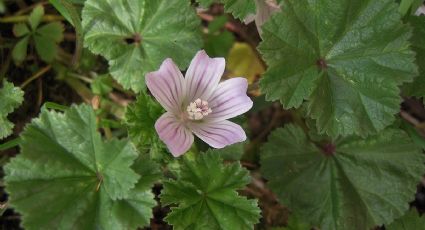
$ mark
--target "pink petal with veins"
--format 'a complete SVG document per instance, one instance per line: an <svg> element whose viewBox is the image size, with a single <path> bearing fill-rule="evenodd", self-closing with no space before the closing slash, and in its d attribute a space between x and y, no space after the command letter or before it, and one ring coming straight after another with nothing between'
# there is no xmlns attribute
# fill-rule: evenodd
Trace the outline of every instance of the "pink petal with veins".
<svg viewBox="0 0 425 230"><path fill-rule="evenodd" d="M194 137L190 130L187 129L180 120L178 120L171 112L166 112L157 120L155 124L155 128L160 138L167 146L170 151L175 158L183 154L189 150L194 140Z"/></svg>
<svg viewBox="0 0 425 230"><path fill-rule="evenodd" d="M195 134L197 136L205 142L211 146L215 148L221 148L235 143L242 142L246 140L246 135L243 129L238 125L232 122L225 120L221 121L205 121L200 123L196 122L189 123L189 127Z"/></svg>
<svg viewBox="0 0 425 230"><path fill-rule="evenodd" d="M210 58L203 50L198 52L192 61L186 73L185 79L186 83L187 91L187 100L191 102L199 98L203 100L208 100L214 91L218 84L224 71L225 67L225 62L224 58Z"/></svg>
<svg viewBox="0 0 425 230"><path fill-rule="evenodd" d="M248 81L244 78L233 78L220 83L219 85L209 100L209 104L212 111L213 112L206 117L206 120L224 120L232 118L242 114L248 111L252 108L253 104L252 100L246 94L248 86Z"/></svg>
<svg viewBox="0 0 425 230"><path fill-rule="evenodd" d="M185 85L183 76L178 68L171 59L166 59L161 65L159 70L154 72L148 73L146 76L146 84L152 94L167 111L176 113L180 113L181 111L183 100L185 96Z"/></svg>

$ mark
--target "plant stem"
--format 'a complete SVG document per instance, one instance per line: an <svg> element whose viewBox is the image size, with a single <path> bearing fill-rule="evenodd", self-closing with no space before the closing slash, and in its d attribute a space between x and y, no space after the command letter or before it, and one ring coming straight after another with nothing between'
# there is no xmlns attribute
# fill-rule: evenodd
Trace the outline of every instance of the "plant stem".
<svg viewBox="0 0 425 230"><path fill-rule="evenodd" d="M23 83L22 83L20 87L23 88L29 84L33 81L40 77L50 70L52 68L51 65L49 65L45 67L39 70L39 71L29 78Z"/></svg>
<svg viewBox="0 0 425 230"><path fill-rule="evenodd" d="M0 19L0 23L14 23L25 22L28 20L28 16L26 15L20 15L16 16L9 16L1 18ZM46 22L57 21L61 21L65 19L61 16L55 15L45 15L42 17L42 21Z"/></svg>

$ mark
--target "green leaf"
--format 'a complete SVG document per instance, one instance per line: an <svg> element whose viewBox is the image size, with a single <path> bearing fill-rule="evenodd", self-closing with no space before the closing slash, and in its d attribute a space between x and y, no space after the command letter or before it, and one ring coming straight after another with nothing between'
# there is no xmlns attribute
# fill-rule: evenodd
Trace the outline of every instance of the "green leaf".
<svg viewBox="0 0 425 230"><path fill-rule="evenodd" d="M33 10L29 16L28 21L30 25L32 30L35 31L36 29L39 25L41 21L42 17L44 14L44 7L40 4L33 9Z"/></svg>
<svg viewBox="0 0 425 230"><path fill-rule="evenodd" d="M54 22L47 24L37 29L36 33L53 42L54 42L58 43L62 41L64 37L63 33L64 31L64 27L62 23L58 22Z"/></svg>
<svg viewBox="0 0 425 230"><path fill-rule="evenodd" d="M362 0L358 1L346 0L335 1L331 0L316 1L302 0L284 0L282 8L283 12L273 14L270 20L263 25L263 42L258 47L269 67L260 82L261 89L270 101L279 99L285 108L299 108L305 99L308 115L315 119L319 132L334 136L355 134L365 136L382 130L394 121L394 114L398 112L401 100L398 86L413 79L417 74L417 68L414 62L414 53L409 49L410 28L402 23L395 2L391 0L370 1Z"/></svg>
<svg viewBox="0 0 425 230"><path fill-rule="evenodd" d="M261 161L263 175L269 180L268 185L283 204L287 206L303 219L320 228L329 230L340 229L348 230L369 229L377 225L386 224L403 215L409 206L409 202L414 199L417 184L425 171L424 156L421 151L402 130L394 129L386 129L376 136L372 136L367 139L356 137L339 138L335 141L320 143L312 143L300 127L288 124L285 128L274 131L262 150Z"/></svg>
<svg viewBox="0 0 425 230"><path fill-rule="evenodd" d="M157 162L168 163L175 160L168 151L164 143L160 139L154 127L154 125L157 120L165 111L162 107L156 100L142 92L137 98L136 102L127 107L125 115L125 122L128 132L130 138L133 143L141 153L148 153L151 159Z"/></svg>
<svg viewBox="0 0 425 230"><path fill-rule="evenodd" d="M162 106L145 93L141 93L137 98L135 103L127 107L125 118L126 124L128 128L128 132L130 137L135 145L139 148L146 149L150 148L153 143L157 143L159 140L159 138L154 127L156 121L164 112Z"/></svg>
<svg viewBox="0 0 425 230"><path fill-rule="evenodd" d="M155 204L150 188L152 184L152 178L148 172L139 174L141 169L137 167L133 171L130 167L138 155L132 144L128 141L114 139L104 142L96 129L96 117L92 108L87 105L73 106L64 113L60 113L43 109L39 118L35 119L26 128L22 134L21 153L5 167L5 178L7 191L10 196L10 205L23 215L23 226L27 229L134 229L148 225L152 216L151 209Z"/></svg>
<svg viewBox="0 0 425 230"><path fill-rule="evenodd" d="M28 27L25 23L18 23L13 26L13 32L16 37L21 37L30 33L30 31Z"/></svg>
<svg viewBox="0 0 425 230"><path fill-rule="evenodd" d="M239 20L244 20L248 15L257 13L256 12L255 0L217 0L217 2L223 3L224 5L225 12L230 13L236 18L241 19ZM206 8L210 6L210 5L216 1L213 0L197 0L200 4L202 7Z"/></svg>
<svg viewBox="0 0 425 230"><path fill-rule="evenodd" d="M71 17L71 13L70 13L68 8L63 4L62 0L49 0L49 1L55 8L67 21L73 25L74 25L73 21Z"/></svg>
<svg viewBox="0 0 425 230"><path fill-rule="evenodd" d="M113 89L112 84L113 86L113 79L108 75L100 75L95 78L91 84L91 90L92 90L94 94L101 95L106 95L112 91Z"/></svg>
<svg viewBox="0 0 425 230"><path fill-rule="evenodd" d="M23 99L24 92L20 88L16 87L11 83L10 83L3 79L3 88L0 89L0 140L10 135L14 126L14 124L7 119L7 115L13 112L18 106L22 104L24 97Z"/></svg>
<svg viewBox="0 0 425 230"><path fill-rule="evenodd" d="M12 56L15 61L19 63L20 62L24 61L27 55L28 45L30 37L30 35L27 35L19 40L15 46L12 51Z"/></svg>
<svg viewBox="0 0 425 230"><path fill-rule="evenodd" d="M172 58L180 68L185 68L201 45L200 32L199 28L200 22L191 6L189 1L175 0L160 0L154 1L142 0L138 1L130 0L120 0L116 1L106 0L87 0L82 14L83 20L83 27L85 31L85 44L93 53L103 55L109 62L110 72L115 79L127 89L131 87L135 92L145 89L144 75L148 72L157 70L165 58Z"/></svg>
<svg viewBox="0 0 425 230"><path fill-rule="evenodd" d="M178 204L178 206L171 208L171 213L166 217L166 221L176 229L253 229L253 225L259 221L260 213L256 200L249 200L239 195L236 190L244 187L250 180L248 171L242 168L239 163L235 163L224 165L218 154L210 153L199 154L196 160L191 161L186 158L183 160L180 173L176 180L165 181L163 191L161 195L161 202L164 204Z"/></svg>
<svg viewBox="0 0 425 230"><path fill-rule="evenodd" d="M282 230L311 230L312 228L308 225L300 220L297 216L293 215L291 215L288 220L288 223L286 227L282 228Z"/></svg>
<svg viewBox="0 0 425 230"><path fill-rule="evenodd" d="M412 47L416 54L416 61L419 68L419 76L415 78L413 82L405 84L404 89L404 93L410 96L421 97L425 97L425 16L421 15L422 16L410 16L408 21L413 28L413 35L411 39Z"/></svg>
<svg viewBox="0 0 425 230"><path fill-rule="evenodd" d="M216 154L220 156L223 160L231 160L236 161L240 160L242 156L244 153L244 147L245 143L243 142L241 143L237 143L226 147L221 149L209 149L205 152L207 153Z"/></svg>
<svg viewBox="0 0 425 230"><path fill-rule="evenodd" d="M232 48L235 39L233 34L227 31L225 31L217 35L213 34L209 34L206 39L205 45L205 49L209 56L220 57L227 57L231 48Z"/></svg>
<svg viewBox="0 0 425 230"><path fill-rule="evenodd" d="M63 25L59 22L53 22L39 28L34 35L35 47L39 56L40 56L43 61L48 62L52 62L56 56L58 48L56 44L63 40L63 33L64 29Z"/></svg>
<svg viewBox="0 0 425 230"><path fill-rule="evenodd" d="M425 217L420 215L415 208L410 210L404 216L398 219L385 228L387 230L425 230Z"/></svg>

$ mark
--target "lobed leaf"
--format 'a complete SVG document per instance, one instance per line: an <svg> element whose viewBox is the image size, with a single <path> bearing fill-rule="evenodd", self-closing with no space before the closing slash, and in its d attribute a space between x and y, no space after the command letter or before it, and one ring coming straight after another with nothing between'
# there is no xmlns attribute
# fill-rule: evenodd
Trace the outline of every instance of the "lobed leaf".
<svg viewBox="0 0 425 230"><path fill-rule="evenodd" d="M166 217L166 221L177 229L253 229L253 225L259 221L260 211L255 200L249 200L239 195L236 190L244 187L250 181L248 171L242 168L239 163L235 163L224 165L219 155L212 152L200 154L196 159L191 161L186 158L183 160L181 170L176 180L165 181L163 191L161 195L161 202L164 204L178 204L178 206L171 208L171 213Z"/></svg>
<svg viewBox="0 0 425 230"><path fill-rule="evenodd" d="M305 0L283 0L282 13L275 13L269 21L263 25L263 42L258 47L269 67L260 82L260 87L270 101L279 99L285 108L299 108L306 100L307 115L315 119L319 132L333 136L354 134L364 136L376 133L393 123L401 101L399 87L402 83L412 81L417 74L417 68L414 62L414 54L409 47L409 40L412 30L406 25L402 24L397 6L393 0L380 0L376 1L364 0L353 1L349 0L334 1L330 0L313 1Z"/></svg>
<svg viewBox="0 0 425 230"><path fill-rule="evenodd" d="M165 58L172 58L180 68L185 68L201 45L199 26L200 22L191 6L189 1L175 0L159 0L155 1L143 0L87 0L82 13L83 25L85 32L85 46L94 53L103 55L109 62L109 70L114 78L127 89L130 88L137 92L145 89L144 75L148 72L158 69Z"/></svg>
<svg viewBox="0 0 425 230"><path fill-rule="evenodd" d="M354 137L340 138L329 143L312 143L301 128L293 125L288 125L284 128L274 131L269 138L269 142L262 148L261 162L263 175L269 180L268 185L277 195L280 201L289 207L303 219L322 229L343 229L348 230L369 229L377 225L387 224L403 215L409 207L409 202L414 199L417 184L425 170L424 162L425 158L420 148L414 145L409 137L403 131L394 129L386 129L379 134L365 139Z"/></svg>
<svg viewBox="0 0 425 230"><path fill-rule="evenodd" d="M22 104L23 100L24 92L20 88L16 87L11 83L10 83L3 79L3 88L0 89L0 140L10 135L14 126L14 124L7 119L8 114L12 113L18 106Z"/></svg>
<svg viewBox="0 0 425 230"><path fill-rule="evenodd" d="M151 173L137 167L130 169L137 157L137 153L133 145L129 141L117 140L103 141L100 135L96 130L96 118L93 110L88 105L73 106L64 113L43 110L39 118L32 121L22 134L21 153L5 166L5 177L6 189L10 196L9 201L10 205L23 215L23 226L27 229L133 229L148 225L152 214L151 208L155 205L154 197L150 190L152 183Z"/></svg>

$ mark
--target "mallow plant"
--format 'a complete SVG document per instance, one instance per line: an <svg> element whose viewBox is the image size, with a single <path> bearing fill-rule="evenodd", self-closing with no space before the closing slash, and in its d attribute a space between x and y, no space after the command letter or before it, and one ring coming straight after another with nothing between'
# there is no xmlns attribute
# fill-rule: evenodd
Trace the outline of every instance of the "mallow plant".
<svg viewBox="0 0 425 230"><path fill-rule="evenodd" d="M412 101L422 109L425 92L425 19L422 0L141 0L52 0L38 4L0 2L6 15L0 19L0 24L9 25L14 42L7 51L11 55L0 71L2 81L0 91L0 149L19 152L6 157L3 165L6 200L1 205L17 212L23 229L166 229L320 229L325 230L424 229L423 208L415 196L425 173L424 114L409 112ZM83 100L51 101L30 99L34 92L43 92L43 84L55 84L60 81ZM36 105L36 113L23 125L14 125L22 111L16 108ZM34 72L23 80L13 78L20 67L21 73ZM23 7L21 11L8 15L15 7Z"/></svg>

